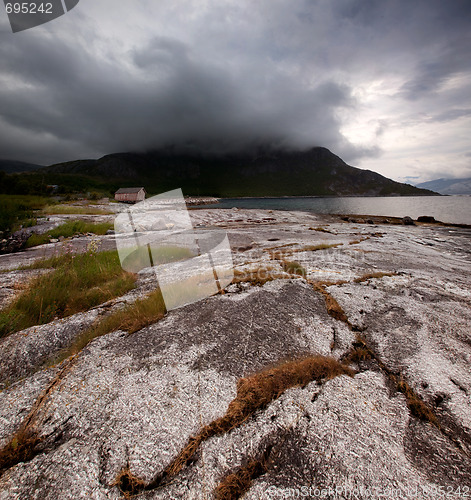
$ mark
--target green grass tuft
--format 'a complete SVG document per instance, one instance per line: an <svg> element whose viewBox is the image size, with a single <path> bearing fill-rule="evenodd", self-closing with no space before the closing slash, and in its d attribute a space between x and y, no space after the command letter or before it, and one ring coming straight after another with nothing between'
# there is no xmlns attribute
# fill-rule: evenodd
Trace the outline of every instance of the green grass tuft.
<svg viewBox="0 0 471 500"><path fill-rule="evenodd" d="M36 212L50 201L48 198L37 196L21 196L0 194L0 231L8 233L13 232L18 229L22 225L25 227L30 227L35 218Z"/></svg>
<svg viewBox="0 0 471 500"><path fill-rule="evenodd" d="M77 221L69 221L59 226L44 234L39 234L33 233L27 241L26 246L28 248L48 243L51 238L56 239L60 237L68 238L78 234L91 233L98 235L104 235L109 230L113 228L113 224L108 222L100 223L91 223L79 220Z"/></svg>
<svg viewBox="0 0 471 500"><path fill-rule="evenodd" d="M29 285L7 308L0 312L0 337L36 325L48 323L56 317L62 318L89 309L115 297L122 295L134 287L136 277L132 274L124 271L121 266L116 250L107 252L66 255L48 259L47 264L55 263L57 267L51 272L34 279Z"/></svg>
<svg viewBox="0 0 471 500"><path fill-rule="evenodd" d="M123 330L129 333L133 333L159 320L165 315L166 309L162 294L159 288L143 298L138 300L134 303L112 313L104 318L100 318L89 328L84 331L75 339L74 343L53 359L47 364L55 364L61 362L65 359L79 352L94 339L117 330Z"/></svg>
<svg viewBox="0 0 471 500"><path fill-rule="evenodd" d="M44 207L42 211L44 215L57 215L68 214L91 215L111 215L115 213L115 212L98 208L87 206L81 206L62 204L57 205L48 205Z"/></svg>
<svg viewBox="0 0 471 500"><path fill-rule="evenodd" d="M188 248L175 246L169 246L151 247L149 252L149 246L140 246L140 247L125 257L121 255L123 262L123 266L127 269L133 272L138 272L146 267L150 267L152 257L152 264L156 266L157 265L180 261L194 257L195 253Z"/></svg>

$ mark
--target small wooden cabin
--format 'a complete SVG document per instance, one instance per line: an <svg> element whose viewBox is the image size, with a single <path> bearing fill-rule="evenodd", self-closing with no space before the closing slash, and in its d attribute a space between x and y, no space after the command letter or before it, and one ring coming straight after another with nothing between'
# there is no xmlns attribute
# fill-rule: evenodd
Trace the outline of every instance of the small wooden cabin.
<svg viewBox="0 0 471 500"><path fill-rule="evenodd" d="M146 192L144 187L137 187L135 188L122 188L118 189L115 193L115 200L127 203L136 203L144 200L146 196Z"/></svg>

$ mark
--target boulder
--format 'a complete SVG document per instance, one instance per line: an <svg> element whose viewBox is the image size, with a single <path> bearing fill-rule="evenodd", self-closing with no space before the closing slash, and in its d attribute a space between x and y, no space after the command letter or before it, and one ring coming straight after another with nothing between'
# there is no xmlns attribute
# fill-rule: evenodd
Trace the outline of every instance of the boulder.
<svg viewBox="0 0 471 500"><path fill-rule="evenodd" d="M433 223L437 222L433 216L419 216L417 219L418 222L429 223Z"/></svg>
<svg viewBox="0 0 471 500"><path fill-rule="evenodd" d="M25 248L27 241L29 237L29 233L20 231L7 238L2 240L0 244L0 254L5 254L17 252Z"/></svg>
<svg viewBox="0 0 471 500"><path fill-rule="evenodd" d="M150 220L149 223L149 229L153 231L158 231L165 230L167 229L166 225L166 221L162 218L158 218L160 219ZM147 229L147 228L148 227L144 228Z"/></svg>
<svg viewBox="0 0 471 500"><path fill-rule="evenodd" d="M406 216L402 218L402 224L410 226L415 225L415 223L411 217L407 216Z"/></svg>

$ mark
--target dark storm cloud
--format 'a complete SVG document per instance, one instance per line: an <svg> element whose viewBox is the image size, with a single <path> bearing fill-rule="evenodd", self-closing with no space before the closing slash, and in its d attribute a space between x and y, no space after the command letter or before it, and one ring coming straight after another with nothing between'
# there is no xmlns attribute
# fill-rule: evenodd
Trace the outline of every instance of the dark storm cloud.
<svg viewBox="0 0 471 500"><path fill-rule="evenodd" d="M131 62L134 66L131 72L113 64L98 63L85 52L80 53L66 41L51 48L50 41L37 36L32 45L21 41L13 45L0 47L0 57L7 61L6 69L13 85L0 88L1 118L17 131L19 139L24 132L47 135L45 144L53 144L55 139L77 143L76 154L80 152L80 143L95 151L142 150L172 143L197 145L203 148L230 150L262 143L271 143L291 147L307 147L319 144L340 144L342 140L335 111L339 106L347 107L353 104L348 87L334 82L324 82L313 88L306 87L286 75L257 73L230 74L222 67L200 62L192 49L179 41L157 36L143 47L135 49ZM15 132L2 147L3 156L10 149L10 156L15 153ZM29 83L25 89L14 88L14 80Z"/></svg>
<svg viewBox="0 0 471 500"><path fill-rule="evenodd" d="M99 16L98 7L83 1L72 11L77 14L73 25L69 21L16 35L2 33L0 47L0 156L43 163L95 156L117 151L153 149L166 144L189 145L212 150L230 150L265 143L294 148L324 145L351 162L362 157L378 157L381 151L377 143L353 144L341 133L345 115L361 109L362 103L354 89L372 80L400 73L403 83L397 98L415 102L434 92L452 76L469 70L470 38L468 34L470 2L456 0L450 4L436 1L413 2L353 1L302 1L218 2L203 12L196 3L178 2L165 6L144 2L120 5L122 27L106 24L106 20L86 17L84 11ZM439 98L433 114L437 122L466 117L470 109L462 102L451 102L449 95L441 110ZM382 137L390 125L387 118L379 118L373 127L373 136ZM127 31L124 39L118 38L134 8L137 31ZM155 28L149 28L146 22L153 15Z"/></svg>
<svg viewBox="0 0 471 500"><path fill-rule="evenodd" d="M151 84L143 89L146 95L141 104L146 117L144 124L153 124L132 140L140 143L138 147L144 147L149 144L172 142L177 138L182 143L191 142L210 148L236 149L251 144L272 142L287 146L302 147L328 142L338 143L341 139L338 120L335 116L335 109L354 105L348 87L334 82L324 82L311 89L281 73L267 75L262 70L232 74L220 67L202 63L195 58L191 49L175 41L158 37L152 40L148 46L136 51L133 59L142 74ZM155 89L152 83L159 79L159 89Z"/></svg>

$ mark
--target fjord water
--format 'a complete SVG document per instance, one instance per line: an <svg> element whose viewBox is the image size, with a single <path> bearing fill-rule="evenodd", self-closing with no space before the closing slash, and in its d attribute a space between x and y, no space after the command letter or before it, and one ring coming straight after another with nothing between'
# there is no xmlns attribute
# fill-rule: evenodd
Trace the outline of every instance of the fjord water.
<svg viewBox="0 0 471 500"><path fill-rule="evenodd" d="M231 198L221 199L217 205L206 205L206 207L223 208L230 208L235 207L239 208L262 209L305 211L316 213L327 214L343 214L372 215L398 217L410 216L415 219L420 216L427 215L443 222L463 224L471 224L471 196L409 196L407 197L294 197L272 198Z"/></svg>

